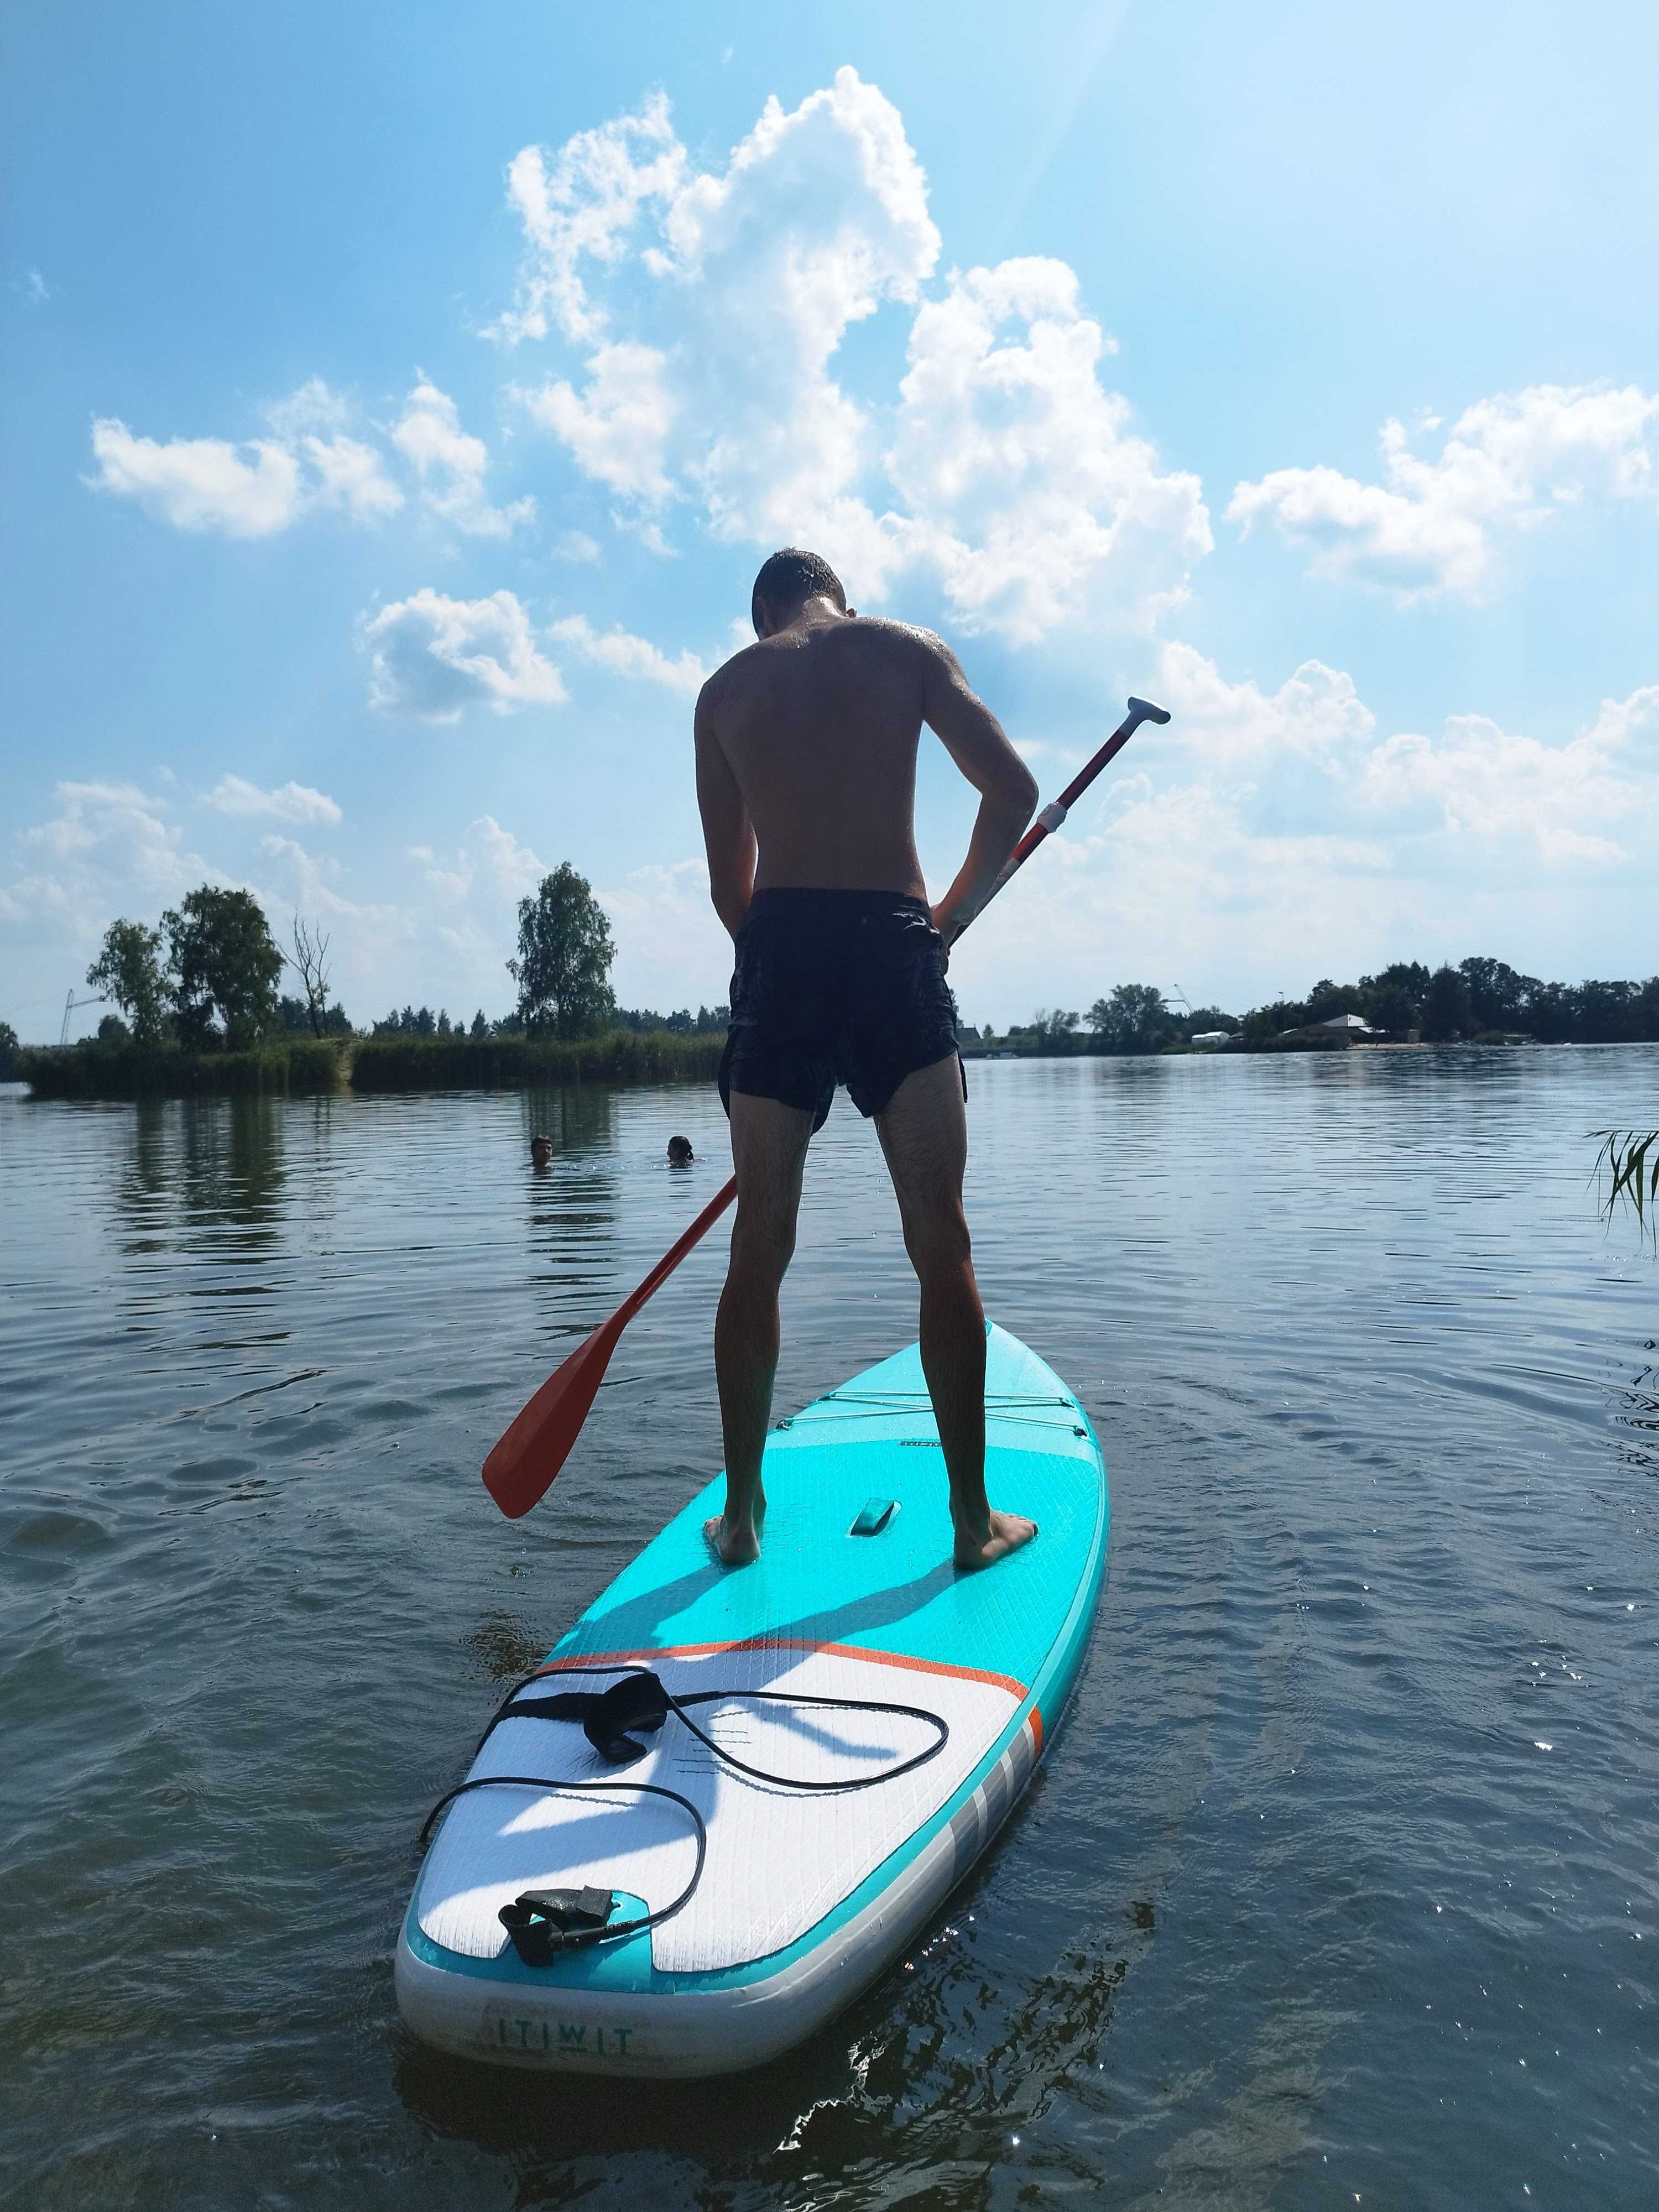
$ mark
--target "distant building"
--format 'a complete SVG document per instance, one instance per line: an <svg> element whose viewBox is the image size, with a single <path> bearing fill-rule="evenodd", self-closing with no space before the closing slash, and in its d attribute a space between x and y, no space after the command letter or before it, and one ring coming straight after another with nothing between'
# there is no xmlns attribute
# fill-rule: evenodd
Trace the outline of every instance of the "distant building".
<svg viewBox="0 0 1659 2212"><path fill-rule="evenodd" d="M1224 1030L1192 1033L1188 1042L1194 1046L1218 1046L1231 1042L1232 1033Z"/></svg>
<svg viewBox="0 0 1659 2212"><path fill-rule="evenodd" d="M1299 1039L1304 1040L1310 1046L1322 1044L1353 1043L1365 1038L1383 1036L1385 1032L1374 1029L1358 1014L1345 1013L1318 1022L1296 1025L1277 1033L1275 1042Z"/></svg>

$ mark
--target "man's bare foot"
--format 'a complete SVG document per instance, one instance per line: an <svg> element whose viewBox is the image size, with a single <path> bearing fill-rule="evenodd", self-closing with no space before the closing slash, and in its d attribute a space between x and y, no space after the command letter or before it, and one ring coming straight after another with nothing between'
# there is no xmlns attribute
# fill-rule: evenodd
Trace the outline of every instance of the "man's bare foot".
<svg viewBox="0 0 1659 2212"><path fill-rule="evenodd" d="M750 1518L734 1518L729 1511L703 1522L704 1537L724 1565L735 1565L754 1563L760 1556L762 1531L764 1519L763 1502Z"/></svg>
<svg viewBox="0 0 1659 2212"><path fill-rule="evenodd" d="M957 1527L953 1552L953 1565L961 1571L987 1567L1028 1543L1039 1534L1036 1522L1019 1516L993 1510L988 1514L985 1532Z"/></svg>

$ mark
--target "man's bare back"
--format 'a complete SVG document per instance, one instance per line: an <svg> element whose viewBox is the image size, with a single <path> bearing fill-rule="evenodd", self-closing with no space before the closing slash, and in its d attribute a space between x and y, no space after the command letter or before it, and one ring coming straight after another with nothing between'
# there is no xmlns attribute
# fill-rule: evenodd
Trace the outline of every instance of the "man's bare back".
<svg viewBox="0 0 1659 2212"><path fill-rule="evenodd" d="M799 624L746 648L722 667L704 693L704 713L741 793L760 845L756 889L787 886L900 890L921 896L924 884L911 833L915 763L930 680L939 681L942 653L935 641L896 623L848 616Z"/></svg>
<svg viewBox="0 0 1659 2212"><path fill-rule="evenodd" d="M887 890L926 896L912 827L917 744L924 722L934 731L984 802L968 862L934 914L947 938L972 917L988 894L1011 842L1035 805L1036 785L988 708L972 694L951 650L931 633L894 622L860 617L820 594L808 600L791 622L735 655L708 680L698 701L696 725L699 801L708 836L714 903L735 935L752 891L781 887Z"/></svg>

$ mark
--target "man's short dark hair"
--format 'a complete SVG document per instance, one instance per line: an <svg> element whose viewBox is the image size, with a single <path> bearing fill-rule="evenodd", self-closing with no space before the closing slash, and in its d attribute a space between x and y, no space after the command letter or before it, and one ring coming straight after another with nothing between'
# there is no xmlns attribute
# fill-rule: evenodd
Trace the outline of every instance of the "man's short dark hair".
<svg viewBox="0 0 1659 2212"><path fill-rule="evenodd" d="M792 607L818 593L828 595L845 611L846 599L842 584L826 562L817 554L795 548L785 548L768 557L756 577L751 595L751 610L758 629L759 602L763 599L780 610Z"/></svg>

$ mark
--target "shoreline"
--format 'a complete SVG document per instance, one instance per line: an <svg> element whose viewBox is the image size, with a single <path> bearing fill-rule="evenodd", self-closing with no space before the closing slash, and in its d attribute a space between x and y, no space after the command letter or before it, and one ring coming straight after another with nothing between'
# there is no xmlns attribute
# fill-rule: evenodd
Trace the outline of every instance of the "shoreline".
<svg viewBox="0 0 1659 2212"><path fill-rule="evenodd" d="M105 1046L90 1040L67 1047L26 1047L17 1053L14 1073L35 1098L118 1101L149 1097L245 1095L295 1096L464 1089L513 1089L594 1081L619 1085L713 1080L718 1071L725 1036L665 1031L611 1030L579 1040L507 1036L297 1038L241 1052L189 1053L176 1047Z"/></svg>
<svg viewBox="0 0 1659 2212"><path fill-rule="evenodd" d="M596 1082L621 1086L713 1082L718 1075L724 1034L617 1030L576 1041L508 1036L299 1038L246 1051L191 1054L174 1047L105 1046L88 1039L70 1046L20 1048L9 1079L25 1085L33 1099L119 1102L155 1097L383 1094L449 1090L509 1090ZM1234 1059L1341 1052L1409 1053L1470 1049L1545 1050L1553 1048L1539 1040L1333 1040L1176 1047L1140 1054L970 1043L961 1048L963 1060L975 1063L1126 1059Z"/></svg>

